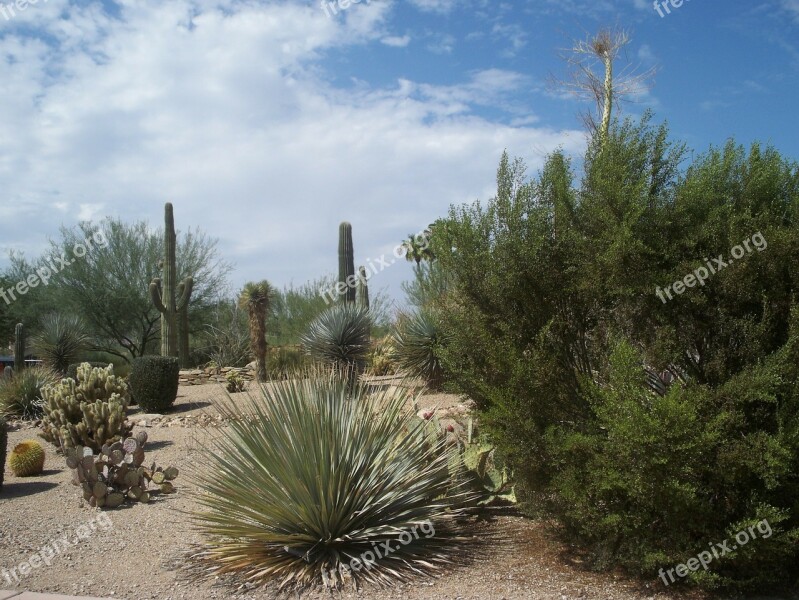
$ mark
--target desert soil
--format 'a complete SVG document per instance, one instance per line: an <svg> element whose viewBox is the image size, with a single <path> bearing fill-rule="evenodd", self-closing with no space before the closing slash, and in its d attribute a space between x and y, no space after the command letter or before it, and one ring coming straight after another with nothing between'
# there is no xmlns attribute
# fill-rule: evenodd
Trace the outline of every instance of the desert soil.
<svg viewBox="0 0 799 600"><path fill-rule="evenodd" d="M48 455L43 476L21 479L6 471L4 491L0 494L0 589L26 589L32 591L140 600L215 599L263 599L279 597L271 587L253 589L231 577L219 578L207 575L198 576L188 550L202 541L186 514L197 507L194 497L197 492L184 475L203 465L203 447L217 426L213 397L225 395L220 385L182 386L174 409L162 419L132 411L130 417L136 428L148 431L147 460L180 468L176 494L161 497L147 505L139 504L105 512L111 525L85 529L101 513L85 504L78 489L70 484L70 473L53 446L42 441ZM578 559L552 535L545 524L505 512L475 524L474 537L502 536L505 542L491 544L466 567L458 567L438 578L423 578L389 589L368 588L334 594L338 598L368 599L535 600L594 599L609 600L660 599L701 599L703 595L666 588L658 578L650 581L633 580L620 573L593 573L582 567ZM47 544L58 543L61 551L52 558L50 566L41 565L16 581L10 571ZM421 409L463 410L459 397L441 394L422 397ZM24 439L37 438L37 430L32 423L15 423L9 434L9 448ZM307 600L330 598L330 594L320 590L301 594ZM73 546L78 531L86 537Z"/></svg>

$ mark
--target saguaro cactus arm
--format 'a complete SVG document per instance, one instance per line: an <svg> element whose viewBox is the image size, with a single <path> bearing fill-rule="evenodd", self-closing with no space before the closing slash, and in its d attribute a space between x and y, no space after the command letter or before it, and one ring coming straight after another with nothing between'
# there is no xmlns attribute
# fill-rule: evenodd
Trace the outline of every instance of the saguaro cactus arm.
<svg viewBox="0 0 799 600"><path fill-rule="evenodd" d="M160 278L156 278L150 283L149 288L150 294L154 305L159 311L159 312L163 313L167 310L163 303L162 298L162 283Z"/></svg>
<svg viewBox="0 0 799 600"><path fill-rule="evenodd" d="M178 284L177 291L178 298L176 302L176 309L180 311L188 307L191 294L193 290L193 279L190 275Z"/></svg>

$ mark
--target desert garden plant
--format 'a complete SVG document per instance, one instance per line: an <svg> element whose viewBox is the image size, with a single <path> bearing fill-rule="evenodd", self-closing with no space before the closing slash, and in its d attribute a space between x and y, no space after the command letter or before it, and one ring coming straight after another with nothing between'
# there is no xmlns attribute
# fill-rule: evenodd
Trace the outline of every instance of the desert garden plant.
<svg viewBox="0 0 799 600"><path fill-rule="evenodd" d="M226 383L226 390L230 393L236 393L244 391L245 382L241 375L236 371L231 370L227 373L225 377Z"/></svg>
<svg viewBox="0 0 799 600"><path fill-rule="evenodd" d="M432 313L427 310L420 309L409 314L400 315L393 338L394 354L399 367L410 375L424 379L430 387L435 389L441 386L443 379L443 370L438 353L440 345L440 333Z"/></svg>
<svg viewBox="0 0 799 600"><path fill-rule="evenodd" d="M7 423L5 417L0 413L0 491L2 491L4 478L4 468L6 460L8 436L7 429Z"/></svg>
<svg viewBox="0 0 799 600"><path fill-rule="evenodd" d="M124 379L114 376L111 364L104 369L91 367L87 362L78 367L77 380L64 378L60 382L45 386L42 390L44 405L41 436L61 449L83 445L98 451L106 444L125 438L131 429L126 424L126 411L129 400L128 386Z"/></svg>
<svg viewBox="0 0 799 600"><path fill-rule="evenodd" d="M263 382L268 379L267 368L267 359L266 323L270 308L271 302L274 291L268 281L264 280L256 283L250 282L245 285L239 298L239 307L247 312L249 325L251 350L256 362L256 374L258 381Z"/></svg>
<svg viewBox="0 0 799 600"><path fill-rule="evenodd" d="M57 383L59 379L58 375L48 368L40 366L33 366L25 369L9 377L0 378L0 414L26 419L35 419L41 417L44 412L44 403L42 391L44 387Z"/></svg>
<svg viewBox="0 0 799 600"><path fill-rule="evenodd" d="M173 404L177 396L179 381L180 364L176 357L169 357L148 355L134 359L128 380L131 396L142 409L148 412L158 413L169 409Z"/></svg>
<svg viewBox="0 0 799 600"><path fill-rule="evenodd" d="M405 579L413 573L436 573L454 560L462 543L451 505L461 494L453 485L448 469L455 448L442 439L429 444L420 443L424 423L409 409L410 393L398 387L371 395L361 383L354 386L329 372L272 384L243 402L223 401L219 408L230 424L208 450L209 467L195 473L202 510L195 514L195 522L207 545L201 555L217 573L236 572L256 582L274 580L285 588L322 584L336 588L351 576L355 581L381 583ZM435 529L432 535L400 543L404 533L427 522ZM390 543L394 552L380 559L373 555L374 545ZM375 558L370 568L357 569L358 562Z"/></svg>
<svg viewBox="0 0 799 600"><path fill-rule="evenodd" d="M368 310L352 302L342 302L331 307L323 312L317 319L313 321L301 341L304 348L313 360L339 371L348 371L354 373L363 372L369 352L369 341L371 320Z"/></svg>
<svg viewBox="0 0 799 600"><path fill-rule="evenodd" d="M45 461L45 452L42 446L35 440L26 440L15 445L8 458L8 465L13 474L18 477L28 477L42 474Z"/></svg>
<svg viewBox="0 0 799 600"><path fill-rule="evenodd" d="M69 365L73 362L85 351L89 348L91 339L86 330L86 325L80 317L61 313L51 313L43 318L38 333L32 338L32 348L36 356L42 360L46 366L61 374L65 374Z"/></svg>

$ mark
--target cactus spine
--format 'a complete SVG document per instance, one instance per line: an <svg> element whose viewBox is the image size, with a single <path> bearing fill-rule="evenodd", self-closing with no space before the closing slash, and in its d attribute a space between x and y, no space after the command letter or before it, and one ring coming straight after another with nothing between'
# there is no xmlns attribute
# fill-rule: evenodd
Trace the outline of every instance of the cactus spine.
<svg viewBox="0 0 799 600"><path fill-rule="evenodd" d="M356 300L356 279L354 263L354 254L352 236L352 225L348 222L341 222L339 230L339 245L338 249L339 263L339 281L340 299L345 302L350 302L354 303Z"/></svg>
<svg viewBox="0 0 799 600"><path fill-rule="evenodd" d="M14 372L19 373L25 368L25 335L23 323L18 323L15 328L15 338L14 361Z"/></svg>
<svg viewBox="0 0 799 600"><path fill-rule="evenodd" d="M188 365L188 306L193 287L193 277L188 277L177 284L175 246L176 248L176 235L174 225L173 207L171 203L165 203L165 224L164 239L165 255L162 266L163 278L155 278L149 286L151 297L154 305L161 312L161 355L167 357L179 356L181 364ZM178 344L178 328L179 324L181 329L180 334L180 344Z"/></svg>
<svg viewBox="0 0 799 600"><path fill-rule="evenodd" d="M16 445L10 455L8 461L8 465L12 472L18 477L27 477L41 474L43 470L45 461L45 452L41 445L35 440L26 440Z"/></svg>

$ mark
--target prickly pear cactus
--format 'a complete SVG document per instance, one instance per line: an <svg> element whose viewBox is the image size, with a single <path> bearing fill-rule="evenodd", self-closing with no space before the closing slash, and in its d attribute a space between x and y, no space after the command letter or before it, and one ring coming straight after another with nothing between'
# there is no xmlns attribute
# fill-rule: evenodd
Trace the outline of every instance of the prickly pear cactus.
<svg viewBox="0 0 799 600"><path fill-rule="evenodd" d="M83 497L91 507L108 508L115 508L127 501L147 503L153 494L169 494L176 490L171 482L180 474L174 466L164 469L153 464L148 468L144 466L145 454L144 446L147 440L147 432L141 431L134 436L103 446L99 454L95 455L91 448L80 446L66 450L66 463L73 473L72 484L82 487ZM151 484L155 485L155 489L150 489Z"/></svg>
<svg viewBox="0 0 799 600"><path fill-rule="evenodd" d="M19 477L25 477L38 475L42 473L45 461L45 452L41 445L35 440L26 440L16 445L10 454L8 460L9 467L14 474Z"/></svg>
<svg viewBox="0 0 799 600"><path fill-rule="evenodd" d="M459 466L461 474L478 495L477 506L487 506L499 504L513 504L517 502L513 483L508 470L497 456L495 447L486 441L474 435L474 424L470 418L467 427L467 440L459 441L460 451L460 462Z"/></svg>
<svg viewBox="0 0 799 600"><path fill-rule="evenodd" d="M0 492L2 490L4 475L4 470L6 461L7 445L7 424L4 417L0 415Z"/></svg>
<svg viewBox="0 0 799 600"><path fill-rule="evenodd" d="M126 425L126 410L129 403L129 393L127 384L122 378L114 376L112 364L105 368L94 368L88 363L82 363L77 370L77 380L66 378L54 385L42 387L42 396L45 402L41 436L61 448L70 448L78 446L86 446L97 452L106 444L120 440L129 434L131 428Z"/></svg>

